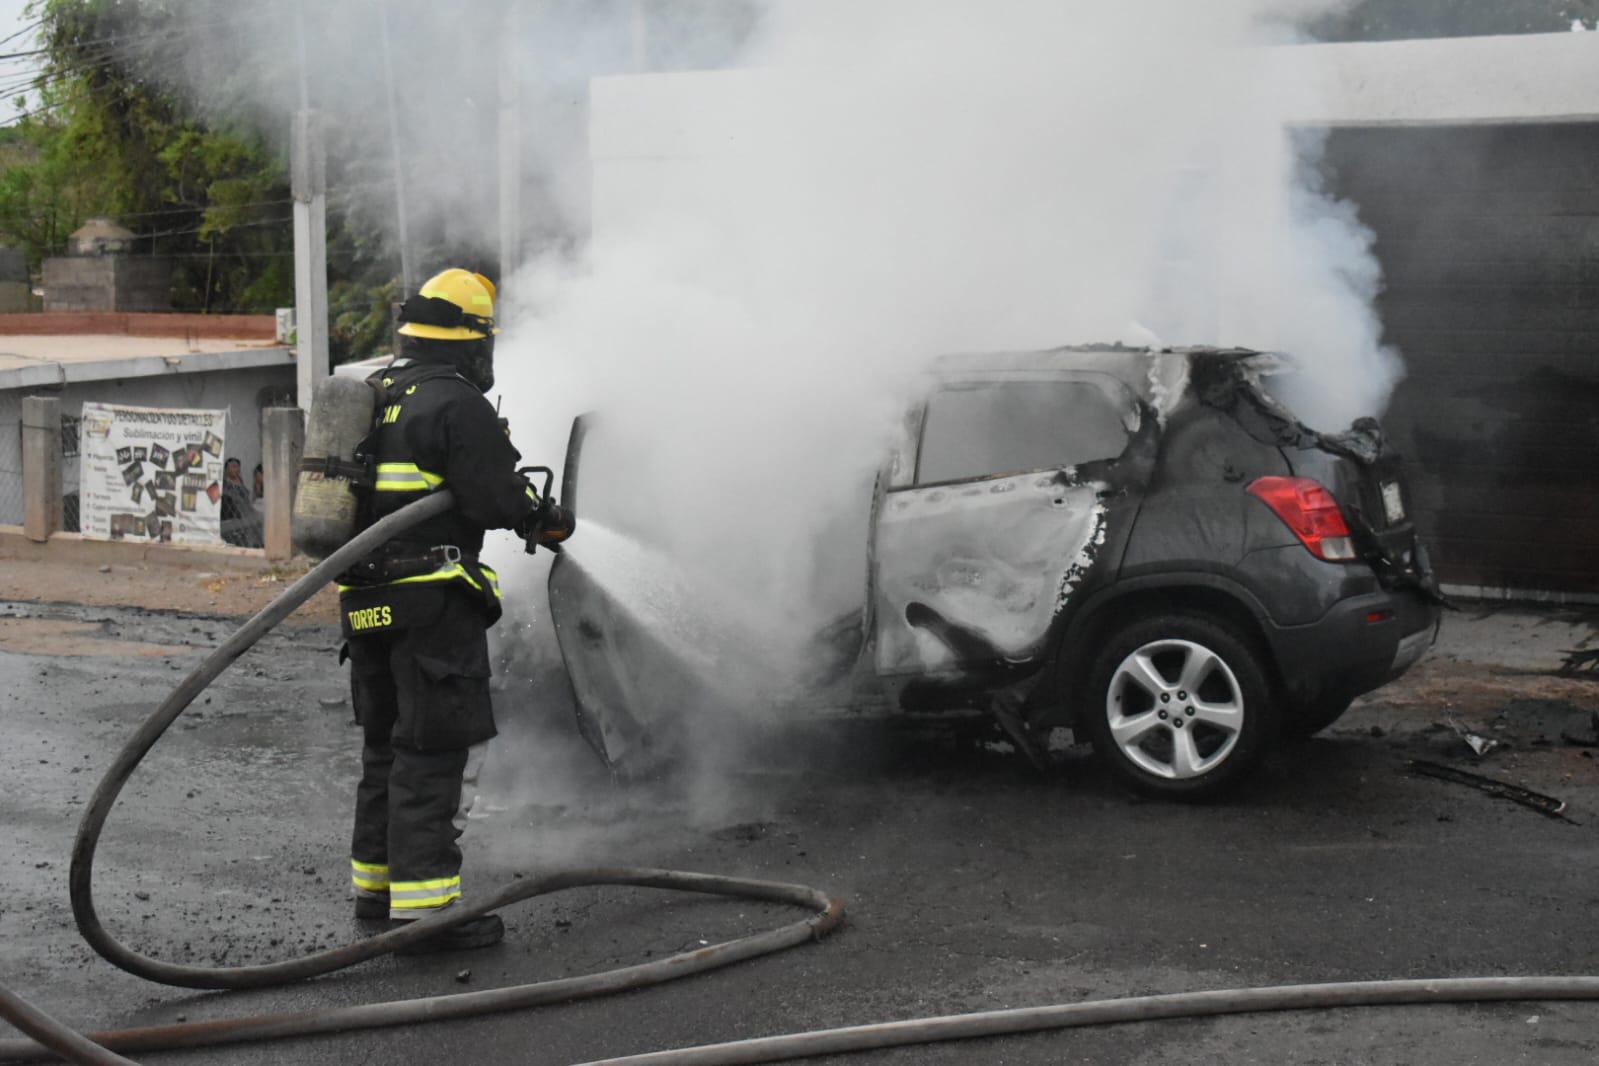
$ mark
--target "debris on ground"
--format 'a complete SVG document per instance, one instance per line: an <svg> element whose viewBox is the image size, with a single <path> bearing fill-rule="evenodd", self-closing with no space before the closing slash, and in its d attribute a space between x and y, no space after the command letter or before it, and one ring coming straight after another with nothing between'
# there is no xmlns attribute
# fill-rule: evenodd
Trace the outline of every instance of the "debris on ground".
<svg viewBox="0 0 1599 1066"><path fill-rule="evenodd" d="M1599 747L1599 711L1588 711L1587 730L1568 728L1561 731L1560 738L1564 744L1578 747L1591 748Z"/></svg>
<svg viewBox="0 0 1599 1066"><path fill-rule="evenodd" d="M1425 760L1409 760L1408 767L1413 773L1474 788L1487 794L1526 806L1550 817L1577 824L1564 814L1567 805L1565 801L1512 784Z"/></svg>
<svg viewBox="0 0 1599 1066"><path fill-rule="evenodd" d="M1599 716L1589 706L1580 706L1570 700L1556 699L1517 699L1509 702L1498 712L1491 725L1492 730L1509 744L1532 746L1552 746L1558 743L1599 745Z"/></svg>
<svg viewBox="0 0 1599 1066"><path fill-rule="evenodd" d="M1453 716L1445 715L1445 722L1467 745L1477 758L1482 758L1494 749L1500 746L1500 741L1488 738L1467 729Z"/></svg>
<svg viewBox="0 0 1599 1066"><path fill-rule="evenodd" d="M1555 672L1557 676L1599 679L1599 647L1588 649L1578 649L1569 651L1561 665Z"/></svg>

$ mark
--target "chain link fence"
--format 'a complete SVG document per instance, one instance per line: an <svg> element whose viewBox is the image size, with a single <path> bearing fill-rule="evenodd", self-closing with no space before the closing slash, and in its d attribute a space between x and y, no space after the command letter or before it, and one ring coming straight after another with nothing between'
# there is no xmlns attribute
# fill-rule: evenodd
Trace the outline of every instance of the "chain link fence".
<svg viewBox="0 0 1599 1066"><path fill-rule="evenodd" d="M21 396L15 393L0 394L0 525L19 525L23 523L25 502L23 490Z"/></svg>
<svg viewBox="0 0 1599 1066"><path fill-rule="evenodd" d="M63 499L63 531L76 533L80 531L79 493L78 489L80 464L81 416L64 414L61 418L61 463Z"/></svg>
<svg viewBox="0 0 1599 1066"><path fill-rule="evenodd" d="M21 396L0 397L0 525L22 525L25 517L26 503L24 488L23 453L23 427L21 415ZM62 415L60 431L63 502L63 529L70 532L79 531L78 488L81 417L74 415Z"/></svg>

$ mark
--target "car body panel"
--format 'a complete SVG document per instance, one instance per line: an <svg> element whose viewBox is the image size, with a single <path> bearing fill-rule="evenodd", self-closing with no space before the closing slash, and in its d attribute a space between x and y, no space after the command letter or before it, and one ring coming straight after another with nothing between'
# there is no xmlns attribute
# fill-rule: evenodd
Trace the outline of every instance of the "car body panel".
<svg viewBox="0 0 1599 1066"><path fill-rule="evenodd" d="M1107 509L1101 500L1106 485L1081 481L1070 468L955 484L899 489L887 494L878 523L876 555L876 670L883 675L921 674L935 676L994 664L1030 660L1042 654L1051 623L1105 541Z"/></svg>

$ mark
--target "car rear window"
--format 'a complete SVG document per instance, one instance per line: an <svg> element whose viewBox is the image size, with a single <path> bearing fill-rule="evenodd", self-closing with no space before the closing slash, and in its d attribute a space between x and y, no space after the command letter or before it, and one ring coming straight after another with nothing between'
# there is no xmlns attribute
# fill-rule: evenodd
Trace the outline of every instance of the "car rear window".
<svg viewBox="0 0 1599 1066"><path fill-rule="evenodd" d="M917 476L917 484L946 482L1018 472L1052 469L1120 456L1130 439L1123 411L1098 385L1080 381L1018 381L944 387L930 397L923 429Z"/></svg>

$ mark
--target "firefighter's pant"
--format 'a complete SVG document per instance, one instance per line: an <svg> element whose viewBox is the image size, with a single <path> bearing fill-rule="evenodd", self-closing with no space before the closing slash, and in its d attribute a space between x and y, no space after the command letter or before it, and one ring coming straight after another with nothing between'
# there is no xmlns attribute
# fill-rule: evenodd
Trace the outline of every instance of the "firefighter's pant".
<svg viewBox="0 0 1599 1066"><path fill-rule="evenodd" d="M486 634L481 610L464 596L440 589L443 602L435 617L407 629L350 639L352 702L364 735L362 779L357 789L352 847L352 881L356 895L388 899L392 919L422 918L449 905L461 896L459 835L464 830L487 740L495 733L488 691L489 671Z"/></svg>

